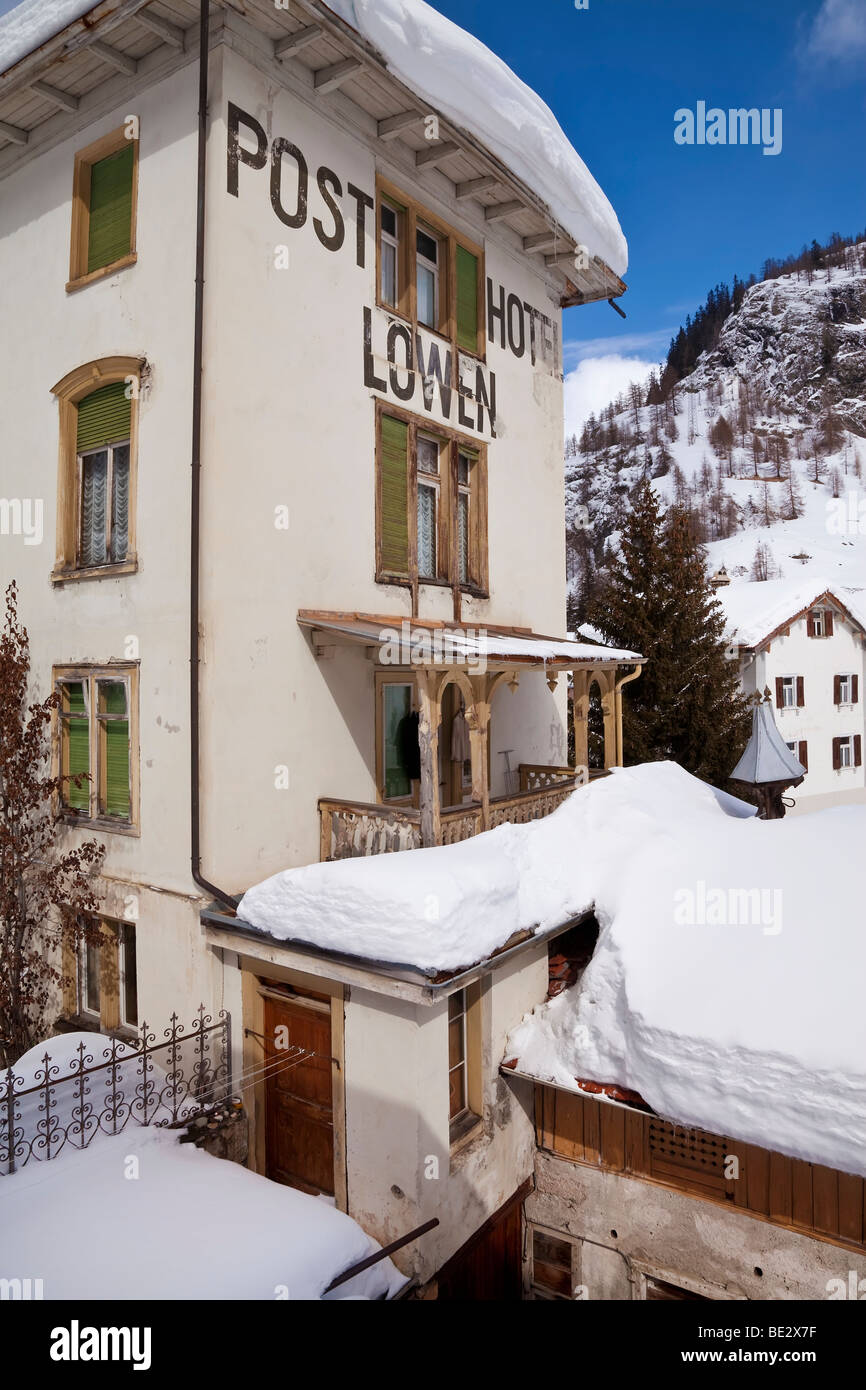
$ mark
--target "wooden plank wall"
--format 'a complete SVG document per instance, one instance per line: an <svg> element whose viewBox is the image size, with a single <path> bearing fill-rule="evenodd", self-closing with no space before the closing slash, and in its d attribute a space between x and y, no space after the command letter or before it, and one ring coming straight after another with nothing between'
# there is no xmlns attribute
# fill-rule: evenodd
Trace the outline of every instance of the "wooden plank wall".
<svg viewBox="0 0 866 1390"><path fill-rule="evenodd" d="M563 1158L652 1181L706 1200L736 1207L782 1226L866 1251L866 1181L859 1177L703 1132L680 1129L638 1111L539 1084L535 1090L537 1145ZM650 1121L657 1135L660 1124L681 1151L693 1150L695 1158L671 1159L668 1154L659 1154L657 1142L651 1149ZM724 1157L733 1155L739 1162L738 1178L724 1178ZM701 1167L696 1155L718 1155L711 1168Z"/></svg>

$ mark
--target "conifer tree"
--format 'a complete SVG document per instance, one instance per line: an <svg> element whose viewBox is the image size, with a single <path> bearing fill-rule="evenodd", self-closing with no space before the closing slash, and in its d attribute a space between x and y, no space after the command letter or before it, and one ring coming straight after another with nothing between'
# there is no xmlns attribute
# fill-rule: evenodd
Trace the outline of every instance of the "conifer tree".
<svg viewBox="0 0 866 1390"><path fill-rule="evenodd" d="M665 515L647 481L639 486L621 538L621 562L611 567L605 584L590 607L589 619L612 645L640 652L648 661L640 677L623 688L623 733L626 764L671 758L698 777L723 786L744 749L750 726L749 706L739 690L737 664L726 657L723 614L707 576L704 553L694 539L687 513L675 506Z"/></svg>

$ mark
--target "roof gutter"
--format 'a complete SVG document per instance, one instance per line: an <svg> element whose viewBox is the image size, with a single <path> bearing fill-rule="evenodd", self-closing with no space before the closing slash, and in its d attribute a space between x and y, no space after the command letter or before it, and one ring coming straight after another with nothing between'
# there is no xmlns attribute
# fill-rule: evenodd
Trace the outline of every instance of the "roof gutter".
<svg viewBox="0 0 866 1390"><path fill-rule="evenodd" d="M240 899L210 882L201 874L200 724L200 588L202 385L206 195L206 170L208 121L209 0L200 0L199 41L199 95L198 118L196 243L193 367L190 553L190 783L191 871L194 882L210 896L232 909Z"/></svg>

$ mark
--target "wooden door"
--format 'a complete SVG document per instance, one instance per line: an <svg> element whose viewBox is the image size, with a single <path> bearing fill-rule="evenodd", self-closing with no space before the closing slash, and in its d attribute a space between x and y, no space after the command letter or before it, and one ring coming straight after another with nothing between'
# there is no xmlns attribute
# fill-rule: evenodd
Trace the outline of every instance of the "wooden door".
<svg viewBox="0 0 866 1390"><path fill-rule="evenodd" d="M323 996L280 998L264 996L264 1030L267 1061L272 1064L266 1078L266 1151L267 1177L312 1193L334 1194L334 1148L331 1058L331 1027L330 1000ZM291 1059L295 1047L318 1054L295 1064ZM287 1039L288 1047L276 1046Z"/></svg>
<svg viewBox="0 0 866 1390"><path fill-rule="evenodd" d="M483 1225L438 1273L438 1299L444 1301L520 1301L523 1296L522 1265L522 1203L529 1190L527 1183Z"/></svg>

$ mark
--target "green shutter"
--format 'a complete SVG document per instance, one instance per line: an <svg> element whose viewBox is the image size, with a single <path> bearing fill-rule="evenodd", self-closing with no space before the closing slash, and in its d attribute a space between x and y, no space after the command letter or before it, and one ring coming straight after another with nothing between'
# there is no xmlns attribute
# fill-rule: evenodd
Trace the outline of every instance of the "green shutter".
<svg viewBox="0 0 866 1390"><path fill-rule="evenodd" d="M478 258L458 244L456 252L457 304L457 340L458 346L473 352L478 351Z"/></svg>
<svg viewBox="0 0 866 1390"><path fill-rule="evenodd" d="M126 396L126 382L118 381L104 386L82 399L78 404L77 438L76 445L78 454L110 443L129 439L131 426L131 402Z"/></svg>
<svg viewBox="0 0 866 1390"><path fill-rule="evenodd" d="M380 488L381 512L381 567L384 572L408 576L409 537L408 532L408 426L404 422L384 414L381 419Z"/></svg>
<svg viewBox="0 0 866 1390"><path fill-rule="evenodd" d="M109 265L130 252L132 233L132 203L134 147L132 141L128 141L124 148L91 166L87 269L88 273Z"/></svg>
<svg viewBox="0 0 866 1390"><path fill-rule="evenodd" d="M90 725L87 717L83 683L78 682L66 684L64 709L74 717L61 719L66 745L64 761L65 772L71 777L90 772ZM89 815L91 783L84 778L78 788L71 780L63 784L62 797L64 804L73 809Z"/></svg>
<svg viewBox="0 0 866 1390"><path fill-rule="evenodd" d="M103 745L105 761L105 804L102 809L105 815L129 820L130 814L129 722L127 718L102 719L104 740ZM109 715L127 715L127 695L125 685L121 682L99 681L99 713Z"/></svg>

